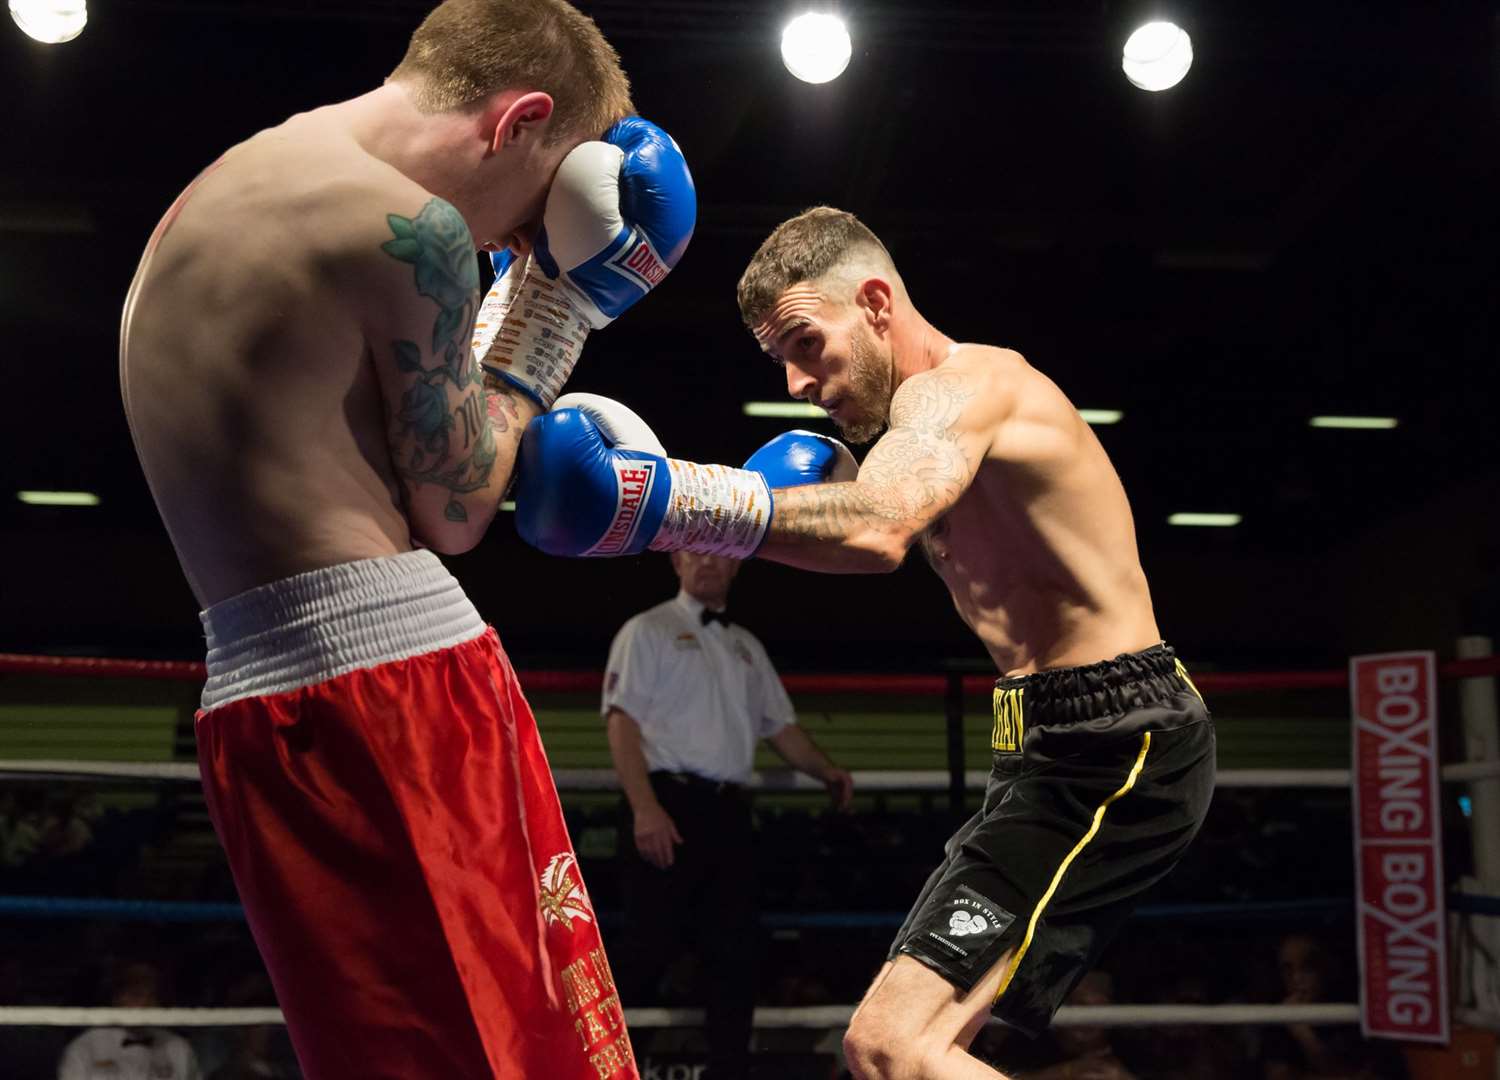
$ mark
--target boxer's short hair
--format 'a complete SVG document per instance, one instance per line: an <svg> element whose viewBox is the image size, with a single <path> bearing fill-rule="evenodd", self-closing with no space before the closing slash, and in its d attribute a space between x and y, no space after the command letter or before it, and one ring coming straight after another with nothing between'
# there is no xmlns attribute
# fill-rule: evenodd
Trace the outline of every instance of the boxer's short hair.
<svg viewBox="0 0 1500 1080"><path fill-rule="evenodd" d="M429 113L469 110L503 89L541 90L553 97L554 109L548 142L571 136L597 139L614 121L633 113L629 83L616 53L593 20L563 0L445 0L425 18L412 36L405 56L390 78L406 84L418 108Z"/></svg>
<svg viewBox="0 0 1500 1080"><path fill-rule="evenodd" d="M739 281L736 295L744 323L752 328L763 319L786 289L801 282L823 282L832 272L854 264L894 272L894 262L880 239L853 214L827 206L814 207L780 224L760 246Z"/></svg>

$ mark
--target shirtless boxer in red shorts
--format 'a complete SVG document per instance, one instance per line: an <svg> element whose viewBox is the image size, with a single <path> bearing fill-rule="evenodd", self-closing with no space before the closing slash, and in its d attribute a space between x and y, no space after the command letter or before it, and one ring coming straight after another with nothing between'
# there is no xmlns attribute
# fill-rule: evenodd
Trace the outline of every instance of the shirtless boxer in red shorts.
<svg viewBox="0 0 1500 1080"><path fill-rule="evenodd" d="M123 398L145 474L203 615L209 670L196 732L207 801L307 1078L636 1078L630 1042L533 719L500 644L433 552L462 553L481 539L507 486L523 426L555 397L585 337L659 282L687 245L696 206L685 164L669 136L631 113L628 81L598 27L562 0L446 0L414 32L406 57L380 89L293 117L229 150L177 199L149 241L125 305L120 353ZM481 306L477 251L493 252L501 276Z"/></svg>

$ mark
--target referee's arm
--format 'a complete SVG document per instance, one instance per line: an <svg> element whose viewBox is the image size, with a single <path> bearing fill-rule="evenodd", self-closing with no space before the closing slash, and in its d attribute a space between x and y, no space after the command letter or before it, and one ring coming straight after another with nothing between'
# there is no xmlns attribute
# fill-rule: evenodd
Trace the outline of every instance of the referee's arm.
<svg viewBox="0 0 1500 1080"><path fill-rule="evenodd" d="M660 804L650 783L648 766L642 749L640 728L636 721L620 707L612 706L606 714L607 734L612 759L623 790L631 808L634 822L634 838L639 853L651 864L661 869L669 868L674 860L674 845L683 842L673 821Z"/></svg>

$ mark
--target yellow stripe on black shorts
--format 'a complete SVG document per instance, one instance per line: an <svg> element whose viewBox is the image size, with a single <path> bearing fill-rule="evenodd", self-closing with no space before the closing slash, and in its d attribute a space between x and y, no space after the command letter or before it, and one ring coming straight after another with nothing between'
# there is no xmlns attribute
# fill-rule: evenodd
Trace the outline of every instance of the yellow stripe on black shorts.
<svg viewBox="0 0 1500 1080"><path fill-rule="evenodd" d="M1139 752L1125 782L1112 794L1102 802L1094 812L1090 828L1061 862L1046 891L1032 912L1023 938L1013 955L993 1000L997 1003L1009 987L1021 962L1030 946L1038 923L1064 875L1074 860L1096 836L1110 805L1133 789L1145 763L1151 744L1152 733L1148 731L1141 735Z"/></svg>

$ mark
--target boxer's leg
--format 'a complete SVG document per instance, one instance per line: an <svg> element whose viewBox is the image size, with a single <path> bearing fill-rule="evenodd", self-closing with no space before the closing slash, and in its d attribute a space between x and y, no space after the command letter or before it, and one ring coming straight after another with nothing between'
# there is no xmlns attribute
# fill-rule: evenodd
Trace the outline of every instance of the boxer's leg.
<svg viewBox="0 0 1500 1080"><path fill-rule="evenodd" d="M969 992L963 994L943 977L909 956L899 956L880 976L859 1007L845 1038L844 1048L849 1067L856 1080L1003 1080L1003 1075L968 1054L967 1049L986 1019L1011 958L1008 951L991 966Z"/></svg>

